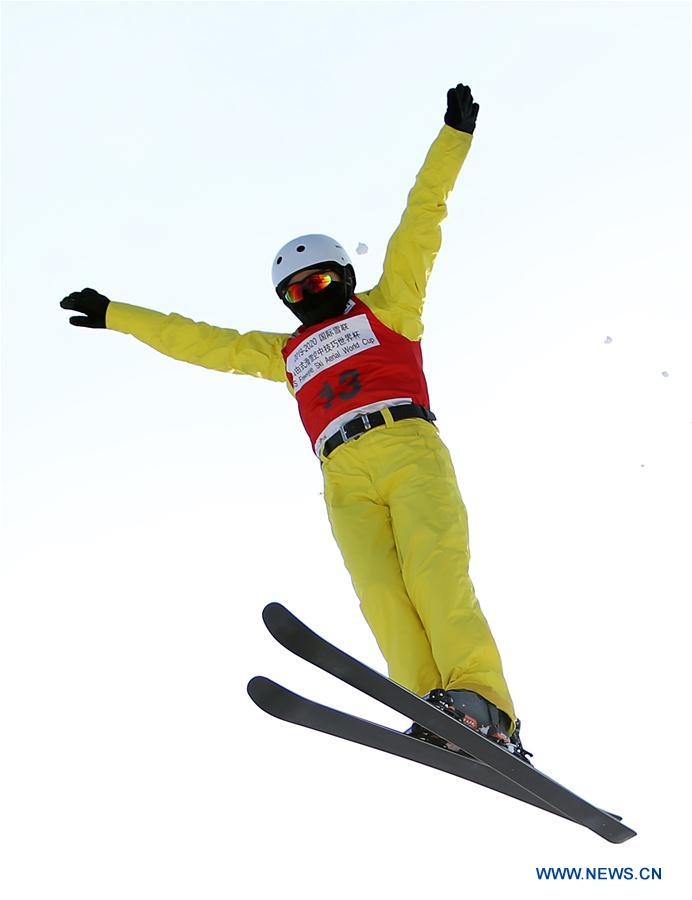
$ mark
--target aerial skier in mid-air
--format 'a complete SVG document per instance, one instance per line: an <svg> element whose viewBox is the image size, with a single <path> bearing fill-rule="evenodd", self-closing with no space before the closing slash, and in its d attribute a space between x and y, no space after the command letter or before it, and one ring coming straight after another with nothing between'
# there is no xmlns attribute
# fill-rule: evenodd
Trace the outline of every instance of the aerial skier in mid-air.
<svg viewBox="0 0 692 900"><path fill-rule="evenodd" d="M592 805L534 768L521 744L518 723L497 648L470 581L467 517L448 450L440 438L430 404L421 356L422 310L427 282L441 242L440 224L447 214L446 202L470 148L479 108L467 86L460 84L448 91L444 122L411 189L401 221L388 243L381 278L374 288L356 293L356 273L344 246L324 234L301 235L285 244L273 258L272 279L277 295L302 324L291 334L254 331L244 333L108 299L90 287L63 298L61 307L81 313L70 318L72 325L126 332L170 357L219 371L245 374L287 384L323 473L325 500L331 527L368 623L388 664L389 678L359 662L311 631L279 603L269 604L262 613L269 632L288 649L406 716L414 724L402 733L301 697L259 675L250 681L247 692L256 704L274 716L437 768L589 828L608 841L620 843L636 835L619 817Z"/></svg>
<svg viewBox="0 0 692 900"><path fill-rule="evenodd" d="M461 84L447 91L447 108L442 126L411 189L403 216L388 244L381 279L371 290L355 292L357 274L343 245L324 234L303 235L289 241L273 256L272 279L277 295L302 324L292 333L240 332L109 299L90 287L63 298L61 307L83 314L69 318L73 325L127 333L170 357L219 371L250 375L287 384L324 475L324 495L331 527L367 621L387 662L390 679L463 718L468 725L523 759L514 707L503 673L499 652L470 580L467 517L448 450L441 440L430 405L421 357L422 311L427 282L441 242L441 223L447 214L446 202L470 148L479 108L468 87ZM437 738L416 724L407 733L436 743Z"/></svg>

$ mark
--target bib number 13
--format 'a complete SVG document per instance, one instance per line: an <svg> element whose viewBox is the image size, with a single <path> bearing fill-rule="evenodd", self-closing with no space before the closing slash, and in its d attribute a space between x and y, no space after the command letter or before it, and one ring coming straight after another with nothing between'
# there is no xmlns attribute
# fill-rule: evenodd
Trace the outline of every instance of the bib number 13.
<svg viewBox="0 0 692 900"><path fill-rule="evenodd" d="M336 399L346 400L355 396L363 389L359 379L361 374L356 370L347 370L342 373L338 380L338 387L336 391L328 380L325 382L320 392L319 396L325 398L325 408L329 410Z"/></svg>

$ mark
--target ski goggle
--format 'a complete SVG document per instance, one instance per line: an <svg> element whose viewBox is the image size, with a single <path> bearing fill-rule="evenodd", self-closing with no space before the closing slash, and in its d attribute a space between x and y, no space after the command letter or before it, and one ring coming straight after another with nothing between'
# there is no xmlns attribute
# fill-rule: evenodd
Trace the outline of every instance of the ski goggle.
<svg viewBox="0 0 692 900"><path fill-rule="evenodd" d="M303 300L305 295L305 290L313 294L318 293L328 287L334 280L330 274L324 273L313 273L301 281L291 285L285 290L284 295L285 300L289 303L297 303Z"/></svg>

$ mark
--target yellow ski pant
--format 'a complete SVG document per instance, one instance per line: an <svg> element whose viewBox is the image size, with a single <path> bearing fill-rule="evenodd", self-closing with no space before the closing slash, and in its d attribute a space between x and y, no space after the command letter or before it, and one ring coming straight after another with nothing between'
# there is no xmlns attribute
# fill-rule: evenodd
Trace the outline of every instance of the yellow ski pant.
<svg viewBox="0 0 692 900"><path fill-rule="evenodd" d="M449 453L433 424L417 419L394 421L385 413L388 423L342 445L322 460L326 504L332 530L349 572L365 618L385 658L391 678L421 696L435 688L474 690L516 721L513 705L504 677L498 649L477 600L469 574L469 550L467 516Z"/></svg>

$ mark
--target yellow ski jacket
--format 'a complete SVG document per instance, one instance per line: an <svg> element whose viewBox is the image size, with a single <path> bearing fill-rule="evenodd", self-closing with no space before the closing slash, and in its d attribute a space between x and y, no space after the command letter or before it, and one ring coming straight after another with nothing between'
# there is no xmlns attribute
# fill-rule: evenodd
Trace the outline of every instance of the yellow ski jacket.
<svg viewBox="0 0 692 900"><path fill-rule="evenodd" d="M429 150L423 165L408 196L406 208L399 224L388 244L381 277L375 288L356 294L386 326L412 340L420 341L423 333L422 310L428 278L441 244L441 223L447 215L446 201L470 148L472 136L444 125ZM282 350L291 335L258 331L244 333L191 320L175 313L167 314L114 300L107 308L106 328L131 335L169 357L218 371L249 375L288 384Z"/></svg>

